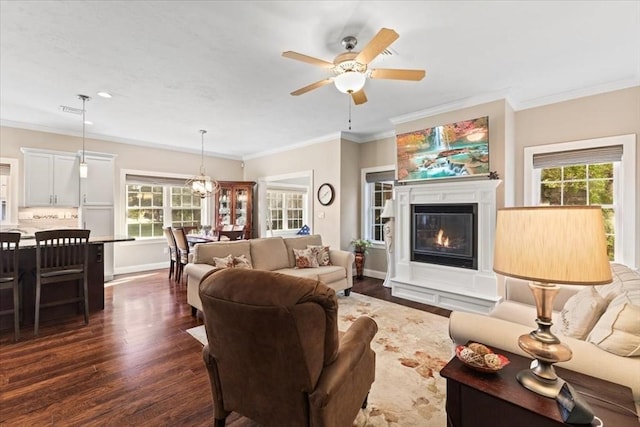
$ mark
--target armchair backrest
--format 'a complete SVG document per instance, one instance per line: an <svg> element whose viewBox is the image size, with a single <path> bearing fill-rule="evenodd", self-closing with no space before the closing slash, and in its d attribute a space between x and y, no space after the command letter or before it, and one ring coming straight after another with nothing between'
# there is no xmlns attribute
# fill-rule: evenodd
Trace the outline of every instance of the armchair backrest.
<svg viewBox="0 0 640 427"><path fill-rule="evenodd" d="M223 402L225 410L238 412L254 420L291 420L291 425L306 425L309 418L308 396L315 388L324 366L336 360L339 343L337 324L337 299L333 290L319 281L295 277L266 271L239 269L224 269L204 278L200 285L200 291L210 356L216 369L209 369L215 401Z"/></svg>

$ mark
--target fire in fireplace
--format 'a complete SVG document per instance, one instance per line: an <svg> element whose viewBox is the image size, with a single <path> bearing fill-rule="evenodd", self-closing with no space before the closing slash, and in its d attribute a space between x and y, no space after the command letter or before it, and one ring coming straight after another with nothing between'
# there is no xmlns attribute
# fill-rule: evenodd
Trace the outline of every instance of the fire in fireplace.
<svg viewBox="0 0 640 427"><path fill-rule="evenodd" d="M411 205L412 217L412 236L411 259L413 261L451 266L477 270L477 204L418 204Z"/></svg>

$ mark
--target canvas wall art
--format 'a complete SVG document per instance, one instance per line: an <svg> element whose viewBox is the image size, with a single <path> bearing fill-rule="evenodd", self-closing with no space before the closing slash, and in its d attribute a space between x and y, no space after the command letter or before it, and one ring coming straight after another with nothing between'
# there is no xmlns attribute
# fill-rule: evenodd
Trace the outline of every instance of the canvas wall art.
<svg viewBox="0 0 640 427"><path fill-rule="evenodd" d="M397 135L397 161L398 181L410 181L448 178L489 174L489 139L488 116L478 118L420 130Z"/></svg>

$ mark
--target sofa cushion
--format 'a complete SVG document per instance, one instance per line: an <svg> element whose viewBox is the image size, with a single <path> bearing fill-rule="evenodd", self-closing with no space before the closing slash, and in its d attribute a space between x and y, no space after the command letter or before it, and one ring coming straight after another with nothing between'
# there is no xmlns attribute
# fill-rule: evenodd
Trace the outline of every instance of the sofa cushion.
<svg viewBox="0 0 640 427"><path fill-rule="evenodd" d="M250 241L246 240L247 241L223 242L217 242L196 244L193 249L193 258L191 262L196 263L205 263L210 265L214 265L213 257L225 257L230 254L235 257L244 254L251 263L251 250Z"/></svg>
<svg viewBox="0 0 640 427"><path fill-rule="evenodd" d="M318 280L326 284L334 282L346 278L346 272L343 266L333 266L324 266L318 267L317 272Z"/></svg>
<svg viewBox="0 0 640 427"><path fill-rule="evenodd" d="M302 236L290 237L284 238L284 242L286 246L286 249L288 257L288 267L295 267L295 257L292 249L306 249L308 245L322 245L321 235L308 235L306 236Z"/></svg>
<svg viewBox="0 0 640 427"><path fill-rule="evenodd" d="M608 303L593 286L587 286L568 299L560 314L560 323L559 332L563 335L573 337L579 339L584 340L605 310Z"/></svg>
<svg viewBox="0 0 640 427"><path fill-rule="evenodd" d="M293 249L295 260L295 268L317 268L318 264L317 260L316 253L310 249Z"/></svg>
<svg viewBox="0 0 640 427"><path fill-rule="evenodd" d="M319 272L318 268L310 269L299 269L286 267L288 268L278 269L273 271L276 272L292 276L311 279L318 280L318 272Z"/></svg>
<svg viewBox="0 0 640 427"><path fill-rule="evenodd" d="M232 268L234 265L234 259L233 255L230 254L225 257L213 257L214 266L220 268Z"/></svg>
<svg viewBox="0 0 640 427"><path fill-rule="evenodd" d="M310 249L315 255L319 266L331 266L330 255L330 247L321 245L307 245L307 249Z"/></svg>
<svg viewBox="0 0 640 427"><path fill-rule="evenodd" d="M268 238L262 238L250 240L251 261L254 269L272 271L289 267L289 260L284 240L282 237L272 237Z"/></svg>
<svg viewBox="0 0 640 427"><path fill-rule="evenodd" d="M604 350L620 356L640 356L640 306L632 303L627 296L623 294L615 298L596 324L589 335L587 340Z"/></svg>

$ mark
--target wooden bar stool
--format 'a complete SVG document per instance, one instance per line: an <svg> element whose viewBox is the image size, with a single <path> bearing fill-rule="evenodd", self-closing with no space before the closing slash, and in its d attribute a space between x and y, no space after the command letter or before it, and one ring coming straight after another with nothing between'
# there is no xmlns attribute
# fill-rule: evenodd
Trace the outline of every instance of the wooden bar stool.
<svg viewBox="0 0 640 427"><path fill-rule="evenodd" d="M15 340L18 341L20 337L20 314L21 292L19 280L19 242L21 237L20 233L14 232L0 232L0 290L12 290L13 304L11 309L7 309L0 311L0 315L13 314L14 320L14 332Z"/></svg>
<svg viewBox="0 0 640 427"><path fill-rule="evenodd" d="M90 230L66 229L35 232L36 246L36 289L34 333L37 337L39 330L39 317L41 308L81 302L84 307L85 324L88 324L89 313L88 296L88 242ZM81 281L82 285L79 289L78 295L74 295L67 298L44 304L40 303L42 285L69 281Z"/></svg>

